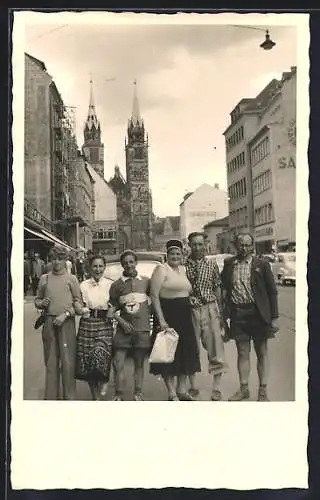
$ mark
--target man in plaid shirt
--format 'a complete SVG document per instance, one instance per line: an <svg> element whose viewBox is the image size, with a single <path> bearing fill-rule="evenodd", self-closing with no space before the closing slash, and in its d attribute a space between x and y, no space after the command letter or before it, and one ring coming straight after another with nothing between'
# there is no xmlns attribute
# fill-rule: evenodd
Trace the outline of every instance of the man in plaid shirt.
<svg viewBox="0 0 320 500"><path fill-rule="evenodd" d="M186 268L187 276L192 286L192 293L191 298L193 323L198 343L198 347L200 352L200 340L208 355L209 373L213 373L213 384L211 400L216 401L220 401L222 397L220 388L222 373L227 371L227 365L225 359L223 337L223 324L221 302L221 281L218 267L215 261L205 257L205 234L196 232L189 235L188 239L191 250L191 253L186 263ZM195 378L193 375L190 379L191 387L190 391L191 395L197 395L198 391L195 386Z"/></svg>

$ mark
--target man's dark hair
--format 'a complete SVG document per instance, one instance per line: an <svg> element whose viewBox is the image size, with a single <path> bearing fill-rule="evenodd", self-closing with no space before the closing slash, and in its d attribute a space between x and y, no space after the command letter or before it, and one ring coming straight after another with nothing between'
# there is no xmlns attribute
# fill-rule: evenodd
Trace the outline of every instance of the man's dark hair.
<svg viewBox="0 0 320 500"><path fill-rule="evenodd" d="M235 235L234 242L235 245L237 245L240 237L247 236L248 236L252 239L251 240L253 246L255 242L253 235L249 232L242 232L244 233L239 233Z"/></svg>
<svg viewBox="0 0 320 500"><path fill-rule="evenodd" d="M207 238L207 234L203 232L193 232L188 235L188 240L189 244L190 244L192 240L196 237L197 237L201 236L205 241Z"/></svg>
<svg viewBox="0 0 320 500"><path fill-rule="evenodd" d="M132 250L125 250L120 256L120 262L122 265L125 258L126 257L130 255L134 258L137 263L138 259L138 258L136 253Z"/></svg>

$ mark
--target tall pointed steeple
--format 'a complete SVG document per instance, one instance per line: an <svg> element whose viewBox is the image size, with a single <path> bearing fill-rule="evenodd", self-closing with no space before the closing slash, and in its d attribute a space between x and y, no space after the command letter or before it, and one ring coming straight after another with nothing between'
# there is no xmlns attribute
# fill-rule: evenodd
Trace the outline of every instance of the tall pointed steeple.
<svg viewBox="0 0 320 500"><path fill-rule="evenodd" d="M90 131L94 125L96 131L99 127L100 129L100 124L96 114L95 103L94 105L93 88L93 82L91 78L90 81L90 86L89 105L87 119L85 125Z"/></svg>
<svg viewBox="0 0 320 500"><path fill-rule="evenodd" d="M142 123L142 119L141 118L139 104L137 92L137 83L135 79L134 82L134 87L133 106L131 119L134 126L143 124Z"/></svg>
<svg viewBox="0 0 320 500"><path fill-rule="evenodd" d="M101 132L100 123L97 117L94 101L93 92L93 82L91 77L90 82L89 104L87 117L84 126L84 139L83 150L86 158L89 163L102 175L104 174L104 146L101 140Z"/></svg>

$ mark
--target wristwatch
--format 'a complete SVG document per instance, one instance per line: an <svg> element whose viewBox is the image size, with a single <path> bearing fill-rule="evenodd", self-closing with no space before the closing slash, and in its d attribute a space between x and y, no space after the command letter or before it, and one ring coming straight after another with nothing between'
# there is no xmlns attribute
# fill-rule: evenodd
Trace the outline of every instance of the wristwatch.
<svg viewBox="0 0 320 500"><path fill-rule="evenodd" d="M68 319L71 315L69 311L65 311L65 314Z"/></svg>

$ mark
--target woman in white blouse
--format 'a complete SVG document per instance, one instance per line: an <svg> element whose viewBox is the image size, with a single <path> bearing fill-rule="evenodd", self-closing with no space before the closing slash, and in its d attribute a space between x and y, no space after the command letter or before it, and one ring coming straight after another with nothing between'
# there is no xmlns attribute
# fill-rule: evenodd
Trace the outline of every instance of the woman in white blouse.
<svg viewBox="0 0 320 500"><path fill-rule="evenodd" d="M93 400L100 400L106 393L110 375L112 356L113 326L111 320L107 318L107 313L109 301L109 291L112 281L104 277L105 263L104 258L100 256L92 256L89 261L89 265L91 277L80 284L84 306L83 312L80 322L77 340L76 378L87 381L90 388Z"/></svg>

